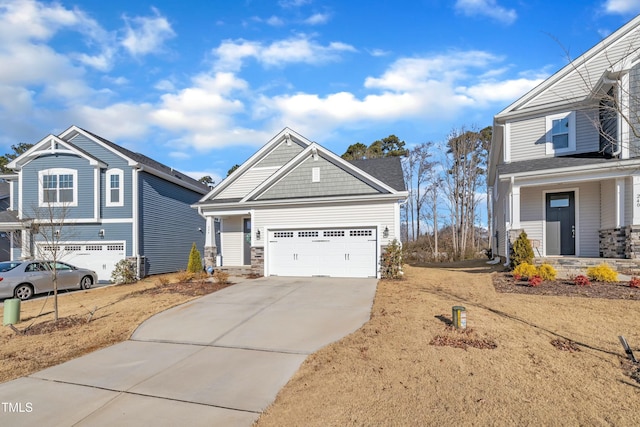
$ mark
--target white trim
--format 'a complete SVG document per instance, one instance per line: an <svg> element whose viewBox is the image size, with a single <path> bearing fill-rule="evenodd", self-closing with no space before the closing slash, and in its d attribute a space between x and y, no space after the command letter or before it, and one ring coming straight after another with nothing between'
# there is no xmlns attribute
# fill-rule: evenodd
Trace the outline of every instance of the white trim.
<svg viewBox="0 0 640 427"><path fill-rule="evenodd" d="M618 123L618 138L620 146L618 148L621 159L627 159L630 157L631 131L629 121L624 118L631 118L630 111L630 102L636 102L630 99L630 81L629 74L625 73L621 78L618 88L618 97L622 111L618 113L617 121Z"/></svg>
<svg viewBox="0 0 640 427"><path fill-rule="evenodd" d="M546 130L546 136L545 151L547 155L552 155L573 152L576 150L576 125L575 112L571 111L572 112L566 112L545 116ZM552 129L554 120L566 119L568 120L568 128L567 132L568 138L568 148L555 149L552 142L553 136Z"/></svg>
<svg viewBox="0 0 640 427"><path fill-rule="evenodd" d="M503 145L504 143L503 157L504 163L511 163L511 123L507 122L504 126Z"/></svg>
<svg viewBox="0 0 640 427"><path fill-rule="evenodd" d="M579 196L579 187L570 187L568 188L557 188L546 190L542 190L542 203L543 207L542 216L543 219L542 224L542 234L543 256L547 257L546 234L546 195L549 193L555 193L572 192L574 193L575 233L575 238L574 242L575 246L575 257L580 257L580 228L579 213L580 209Z"/></svg>
<svg viewBox="0 0 640 427"><path fill-rule="evenodd" d="M616 178L615 183L615 198L616 202L615 211L616 215L615 222L615 228L622 228L625 224L625 178Z"/></svg>
<svg viewBox="0 0 640 427"><path fill-rule="evenodd" d="M107 219L106 218L99 220L98 223L106 224L127 223L133 223L135 219L131 218L111 218Z"/></svg>
<svg viewBox="0 0 640 427"><path fill-rule="evenodd" d="M51 168L49 169L45 169L38 171L38 207L45 207L49 206L58 207L78 207L78 188L79 184L78 179L78 173L76 169L62 168ZM58 201L54 202L44 202L44 191L43 186L44 176L54 176L58 177L56 180L57 200L59 200L60 183L59 178L60 175L72 175L73 179L73 188L72 186L73 200L70 202L62 202Z"/></svg>
<svg viewBox="0 0 640 427"><path fill-rule="evenodd" d="M100 169L98 167L94 167L94 217L96 221L99 219L100 205L100 190L99 185L100 181L99 177L100 173Z"/></svg>
<svg viewBox="0 0 640 427"><path fill-rule="evenodd" d="M120 207L124 206L124 172L121 168L108 169L105 175L105 207ZM118 176L119 185L118 190L119 197L117 202L112 202L111 176Z"/></svg>
<svg viewBox="0 0 640 427"><path fill-rule="evenodd" d="M640 225L640 175L633 175L632 178L632 225Z"/></svg>
<svg viewBox="0 0 640 427"><path fill-rule="evenodd" d="M139 245L139 238L138 236L140 223L139 212L139 191L138 186L139 184L138 179L138 175L139 171L134 168L131 169L132 179L132 185L131 183L132 191L132 201L131 199L132 207L132 219L133 217L132 225L132 256L137 258L139 263L140 250Z"/></svg>

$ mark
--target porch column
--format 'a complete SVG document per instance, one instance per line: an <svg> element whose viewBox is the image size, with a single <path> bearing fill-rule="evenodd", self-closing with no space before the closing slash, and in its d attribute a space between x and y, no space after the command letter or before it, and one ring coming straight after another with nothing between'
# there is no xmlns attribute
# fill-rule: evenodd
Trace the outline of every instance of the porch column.
<svg viewBox="0 0 640 427"><path fill-rule="evenodd" d="M632 225L640 225L640 175L633 175L632 178Z"/></svg>
<svg viewBox="0 0 640 427"><path fill-rule="evenodd" d="M517 230L521 228L520 223L520 185L512 185L512 205L511 228L513 230Z"/></svg>
<svg viewBox="0 0 640 427"><path fill-rule="evenodd" d="M624 178L617 178L615 184L615 192L616 206L615 210L616 214L615 223L615 228L620 228L625 225L624 221L625 215L624 209L625 201L625 182Z"/></svg>
<svg viewBox="0 0 640 427"><path fill-rule="evenodd" d="M209 271L209 267L216 267L216 258L217 252L215 236L216 231L215 226L214 217L210 216L206 216L206 229L205 240L204 255L205 269Z"/></svg>

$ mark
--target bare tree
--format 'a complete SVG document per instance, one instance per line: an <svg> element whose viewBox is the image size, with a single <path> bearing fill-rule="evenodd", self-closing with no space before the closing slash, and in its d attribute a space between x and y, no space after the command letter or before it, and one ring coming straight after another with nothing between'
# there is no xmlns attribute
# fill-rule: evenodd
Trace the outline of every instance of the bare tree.
<svg viewBox="0 0 640 427"><path fill-rule="evenodd" d="M462 129L453 130L449 136L447 142L446 181L451 218L453 253L454 259L461 259L465 257L469 243L474 244L476 208L478 203L477 192L484 174L483 166L486 161L485 145L481 133Z"/></svg>

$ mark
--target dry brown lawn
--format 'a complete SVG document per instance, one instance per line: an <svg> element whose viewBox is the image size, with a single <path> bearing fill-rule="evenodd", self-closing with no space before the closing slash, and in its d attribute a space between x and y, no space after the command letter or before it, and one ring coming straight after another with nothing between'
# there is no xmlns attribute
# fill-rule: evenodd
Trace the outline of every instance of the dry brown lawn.
<svg viewBox="0 0 640 427"><path fill-rule="evenodd" d="M640 332L639 325L640 301L561 296L545 296L495 292L489 266L477 261L447 268L427 268L407 267L405 281L381 281L378 287L371 320L358 331L310 356L257 422L257 426L430 425L600 425L640 426L640 384L624 372L629 367L617 336L624 334L639 358ZM450 329L451 309L454 305L466 306L469 332L461 333Z"/></svg>
<svg viewBox="0 0 640 427"><path fill-rule="evenodd" d="M21 332L17 333L8 326L3 327L0 331L0 383L17 378L80 356L87 353L128 339L137 326L152 315L210 292L220 289L220 285L202 281L183 283L179 274L149 277L135 284L112 286L60 294L58 299L59 311L59 322L53 325L53 297L21 302L21 323L14 326Z"/></svg>

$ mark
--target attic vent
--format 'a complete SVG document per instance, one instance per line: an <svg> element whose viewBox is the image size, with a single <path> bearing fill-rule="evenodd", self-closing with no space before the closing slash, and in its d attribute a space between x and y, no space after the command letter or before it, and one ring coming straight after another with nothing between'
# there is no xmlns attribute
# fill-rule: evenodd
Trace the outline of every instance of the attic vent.
<svg viewBox="0 0 640 427"><path fill-rule="evenodd" d="M320 168L318 167L313 167L312 170L312 182L320 182Z"/></svg>

